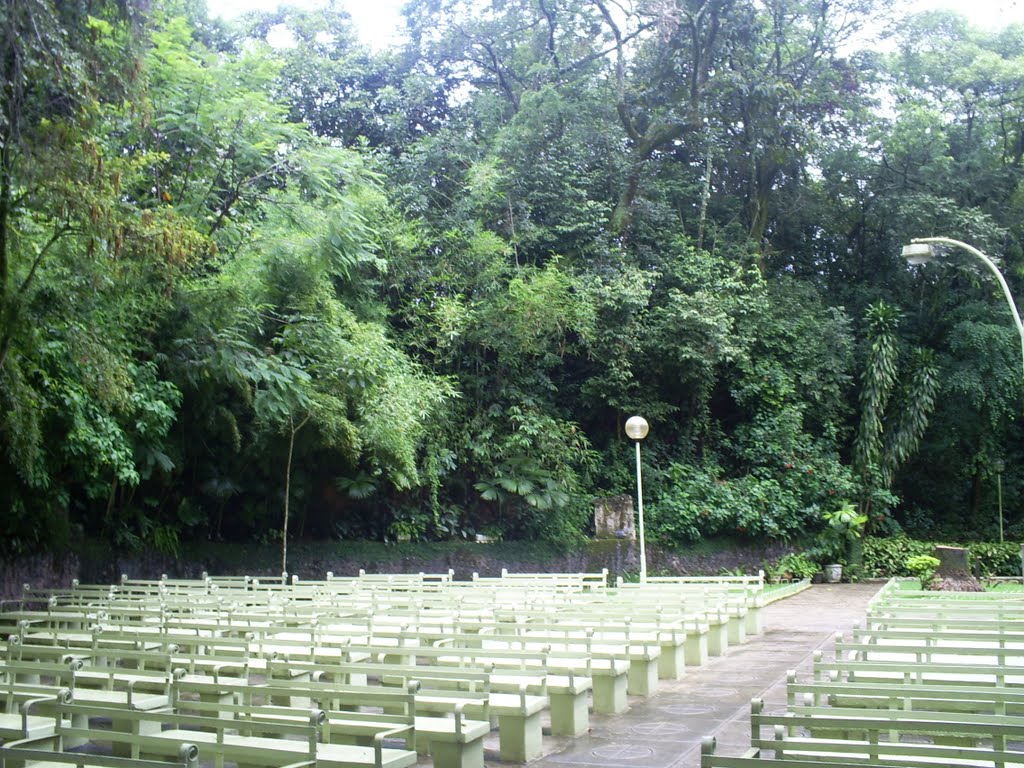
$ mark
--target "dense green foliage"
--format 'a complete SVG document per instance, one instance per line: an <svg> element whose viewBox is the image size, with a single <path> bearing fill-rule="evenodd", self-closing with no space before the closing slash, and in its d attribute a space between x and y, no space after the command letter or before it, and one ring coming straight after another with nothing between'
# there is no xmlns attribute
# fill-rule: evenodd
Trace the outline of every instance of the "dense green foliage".
<svg viewBox="0 0 1024 768"><path fill-rule="evenodd" d="M996 256L1013 289L1024 275L1024 27L984 33L948 12L903 17L891 0L543 0L413 0L405 5L406 43L382 53L361 45L344 11L285 8L228 22L210 19L201 0L19 0L0 4L0 538L4 555L58 547L85 529L126 550L149 546L170 554L198 539L281 542L284 569L289 539L467 539L479 534L572 546L587 530L595 496L633 492L633 449L621 426L635 412L652 423L643 453L650 536L669 546L724 534L740 539L797 540L827 529L827 515L853 499L873 535L905 531L934 538L994 538L997 458L1008 534L1024 535L1021 349L999 289L968 255L956 253L924 269L907 267L898 250L911 237L940 234L968 241ZM868 539L864 567L894 574L916 550L907 539ZM890 17L882 48L863 34L866 23ZM983 570L1005 571L1002 550L976 554Z"/></svg>
<svg viewBox="0 0 1024 768"><path fill-rule="evenodd" d="M931 558L937 543L909 538L903 535L885 538L870 537L864 538L864 575L869 577L886 578L897 576L920 576L913 564L921 562L919 558ZM981 577L1019 577L1021 572L1021 555L1019 543L1001 543L979 542L967 545L969 563L973 572Z"/></svg>

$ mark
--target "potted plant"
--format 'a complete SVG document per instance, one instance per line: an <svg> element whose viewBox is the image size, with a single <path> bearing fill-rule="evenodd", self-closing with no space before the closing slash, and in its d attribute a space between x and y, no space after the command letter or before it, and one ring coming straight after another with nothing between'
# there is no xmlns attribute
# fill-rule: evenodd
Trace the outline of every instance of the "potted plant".
<svg viewBox="0 0 1024 768"><path fill-rule="evenodd" d="M868 520L867 516L859 513L853 503L845 500L837 510L826 512L823 516L826 525L819 536L813 551L815 558L822 566L826 582L836 583L842 580L843 564L850 562L851 552L859 541Z"/></svg>

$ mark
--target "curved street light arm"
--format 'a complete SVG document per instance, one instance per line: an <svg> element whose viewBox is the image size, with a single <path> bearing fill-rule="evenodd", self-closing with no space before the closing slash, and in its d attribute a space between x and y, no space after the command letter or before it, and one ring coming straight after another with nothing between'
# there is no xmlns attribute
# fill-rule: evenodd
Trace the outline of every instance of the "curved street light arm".
<svg viewBox="0 0 1024 768"><path fill-rule="evenodd" d="M944 237L932 237L928 238L915 238L911 242L917 244L939 244L953 246L967 251L983 262L993 274L1000 285L1012 313L1016 328L1021 339L1022 359L1024 359L1024 325L1005 279L995 264L986 254L974 247L958 240Z"/></svg>

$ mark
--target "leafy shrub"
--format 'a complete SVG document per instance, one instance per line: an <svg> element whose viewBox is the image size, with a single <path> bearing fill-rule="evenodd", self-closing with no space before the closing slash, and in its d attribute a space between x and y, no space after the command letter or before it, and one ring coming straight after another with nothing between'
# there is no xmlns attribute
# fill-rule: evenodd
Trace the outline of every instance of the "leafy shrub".
<svg viewBox="0 0 1024 768"><path fill-rule="evenodd" d="M774 581L811 578L820 571L820 567L803 553L791 553L784 556L766 568L767 576Z"/></svg>
<svg viewBox="0 0 1024 768"><path fill-rule="evenodd" d="M968 545L968 555L972 571L980 577L998 577L1017 576L1021 575L1021 558L1019 544L1011 542L1002 543L979 543Z"/></svg>
<svg viewBox="0 0 1024 768"><path fill-rule="evenodd" d="M700 466L674 463L657 479L648 509L650 535L665 544L674 545L697 541L710 536L722 535L745 538L788 539L820 526L821 506L806 503L805 494L782 476L777 477L765 472L729 478L718 465Z"/></svg>
<svg viewBox="0 0 1024 768"><path fill-rule="evenodd" d="M869 577L882 578L913 575L906 570L907 559L917 555L931 555L936 543L914 540L902 535L889 538L867 537L863 539L863 554L864 574Z"/></svg>
<svg viewBox="0 0 1024 768"><path fill-rule="evenodd" d="M928 555L916 555L909 558L905 564L905 569L920 580L922 589L929 589L932 584L936 570L940 564L939 559Z"/></svg>
<svg viewBox="0 0 1024 768"><path fill-rule="evenodd" d="M857 556L861 556L860 542L864 528L868 521L867 516L858 513L857 509L850 501L844 501L838 508L825 513L823 517L826 523L824 530L820 533L812 557L822 564L835 563L847 564L852 560L851 552L857 542Z"/></svg>

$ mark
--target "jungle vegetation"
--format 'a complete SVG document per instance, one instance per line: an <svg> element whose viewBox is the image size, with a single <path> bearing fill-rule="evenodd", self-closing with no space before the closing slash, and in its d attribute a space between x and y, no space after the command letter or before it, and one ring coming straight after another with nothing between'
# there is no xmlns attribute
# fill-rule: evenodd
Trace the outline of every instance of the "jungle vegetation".
<svg viewBox="0 0 1024 768"><path fill-rule="evenodd" d="M120 548L176 552L189 540L472 539L477 533L571 544L587 533L594 497L633 492L632 445L621 430L626 417L642 413L652 425L643 449L650 537L668 545L706 538L787 539L821 528L824 515L851 501L876 535L992 537L999 459L1008 536L1024 536L1024 384L1019 338L997 284L967 254L952 252L928 267L908 267L899 250L912 237L944 235L966 241L996 257L1016 296L1024 285L1024 26L985 31L946 11L907 15L895 0L409 0L404 43L383 51L362 44L343 10L287 8L226 21L211 16L201 0L3 0L0 7L0 546L4 557L57 549L87 533Z"/></svg>

